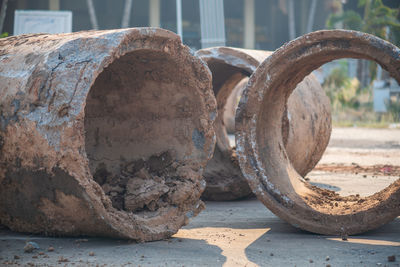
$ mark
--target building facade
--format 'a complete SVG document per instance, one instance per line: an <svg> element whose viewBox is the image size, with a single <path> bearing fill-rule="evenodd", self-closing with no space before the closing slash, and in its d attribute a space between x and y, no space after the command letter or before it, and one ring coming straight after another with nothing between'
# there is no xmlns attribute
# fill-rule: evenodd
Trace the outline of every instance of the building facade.
<svg viewBox="0 0 400 267"><path fill-rule="evenodd" d="M226 39L226 45L229 46L269 50L274 50L292 38L306 33L311 30L325 29L325 21L334 8L334 0L225 0L223 9L224 15ZM68 10L73 12L73 31L77 31L93 29L88 8L88 1L80 0L9 0L6 15L3 32L13 33L14 14L15 10ZM131 0L130 12L127 27L137 27L152 26L164 28L172 31L177 32L177 0ZM201 48L201 33L199 0L181 0L182 6L182 33L184 43L195 49ZM92 0L94 10L99 29L108 29L121 28L124 11L126 7L126 0ZM312 24L310 29L310 19Z"/></svg>

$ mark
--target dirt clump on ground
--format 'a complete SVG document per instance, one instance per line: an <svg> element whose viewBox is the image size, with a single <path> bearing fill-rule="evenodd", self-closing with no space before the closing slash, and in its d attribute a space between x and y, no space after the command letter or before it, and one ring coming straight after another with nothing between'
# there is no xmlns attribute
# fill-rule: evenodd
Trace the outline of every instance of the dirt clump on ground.
<svg viewBox="0 0 400 267"><path fill-rule="evenodd" d="M319 171L331 172L340 173L352 173L356 174L363 173L376 175L395 176L400 176L400 166L396 166L384 164L379 164L371 166L361 166L355 163L350 164L352 165L334 164L320 164L316 166L314 170Z"/></svg>
<svg viewBox="0 0 400 267"><path fill-rule="evenodd" d="M104 191L110 198L114 208L133 212L150 211L152 212L172 204L176 204L190 197L189 191L185 190L191 188L190 186L182 186L186 183L190 183L190 179L183 179L181 173L188 171L187 167L181 165L174 161L173 152L168 151L152 156L147 160L140 159L129 163L124 166L119 175L112 175L99 168L94 176L95 180L101 185Z"/></svg>

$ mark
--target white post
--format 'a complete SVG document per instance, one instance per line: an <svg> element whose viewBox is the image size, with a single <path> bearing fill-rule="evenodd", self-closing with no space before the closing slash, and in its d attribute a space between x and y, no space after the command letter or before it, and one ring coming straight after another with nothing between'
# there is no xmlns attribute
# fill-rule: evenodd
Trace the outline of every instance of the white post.
<svg viewBox="0 0 400 267"><path fill-rule="evenodd" d="M289 39L291 40L296 38L295 23L294 3L294 0L287 0L288 6L288 15L289 33Z"/></svg>
<svg viewBox="0 0 400 267"><path fill-rule="evenodd" d="M312 32L314 23L315 12L316 10L317 0L312 0L309 13L308 21L307 26L307 30L306 28L307 33Z"/></svg>
<svg viewBox="0 0 400 267"><path fill-rule="evenodd" d="M201 35L201 42L202 48L217 46L225 46L225 24L224 17L223 0L199 0L200 9L200 13Z"/></svg>
<svg viewBox="0 0 400 267"><path fill-rule="evenodd" d="M129 25L131 14L132 4L132 0L125 0L125 4L123 12L123 15L121 23L121 28L127 28Z"/></svg>
<svg viewBox="0 0 400 267"><path fill-rule="evenodd" d="M182 22L182 0L176 0L176 9L177 27L177 33L181 38L183 42Z"/></svg>
<svg viewBox="0 0 400 267"><path fill-rule="evenodd" d="M93 1L91 0L87 0L87 3L89 14L90 19L92 27L94 30L98 30L99 28L95 11Z"/></svg>
<svg viewBox="0 0 400 267"><path fill-rule="evenodd" d="M254 0L245 0L244 3L244 47L250 49L254 49L255 45L255 5Z"/></svg>
<svg viewBox="0 0 400 267"><path fill-rule="evenodd" d="M60 10L60 0L49 0L49 10L53 10L55 11Z"/></svg>
<svg viewBox="0 0 400 267"><path fill-rule="evenodd" d="M160 0L150 0L149 5L149 26L152 27L160 27Z"/></svg>

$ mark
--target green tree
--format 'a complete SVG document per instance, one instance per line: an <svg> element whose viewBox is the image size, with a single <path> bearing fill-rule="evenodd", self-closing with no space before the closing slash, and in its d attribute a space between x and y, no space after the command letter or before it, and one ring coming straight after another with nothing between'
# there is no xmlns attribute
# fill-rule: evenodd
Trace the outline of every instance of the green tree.
<svg viewBox="0 0 400 267"><path fill-rule="evenodd" d="M400 22L399 18L400 14L400 8L391 8L383 4L382 0L358 0L358 7L363 9L363 15L353 10L349 10L335 14L331 14L326 23L328 28L334 28L341 22L343 29L349 29L369 33L391 42L398 46L400 45ZM360 80L363 87L367 85L366 81L368 65L366 61L359 61L358 68L358 77ZM369 64L369 71L371 80L376 76L376 63Z"/></svg>
<svg viewBox="0 0 400 267"><path fill-rule="evenodd" d="M352 10L348 10L338 14L333 14L327 19L327 28L334 28L336 24L340 22L343 23L343 28L360 31L372 34L381 38L392 42L397 45L400 45L400 39L398 38L400 34L400 22L398 18L399 14L399 8L391 8L383 4L382 0L358 0L358 7L363 8L363 15L360 14Z"/></svg>

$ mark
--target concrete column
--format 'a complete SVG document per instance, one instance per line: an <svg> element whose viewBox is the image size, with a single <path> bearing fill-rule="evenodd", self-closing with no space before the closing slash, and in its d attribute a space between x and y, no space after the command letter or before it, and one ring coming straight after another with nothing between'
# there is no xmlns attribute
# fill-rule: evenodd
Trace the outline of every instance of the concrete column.
<svg viewBox="0 0 400 267"><path fill-rule="evenodd" d="M183 42L183 34L182 17L182 0L176 0L176 13L177 29L177 33L181 38Z"/></svg>
<svg viewBox="0 0 400 267"><path fill-rule="evenodd" d="M60 10L60 0L49 0L49 10L53 10L55 11Z"/></svg>
<svg viewBox="0 0 400 267"><path fill-rule="evenodd" d="M255 45L255 1L253 0L244 0L244 48L250 49L254 49Z"/></svg>
<svg viewBox="0 0 400 267"><path fill-rule="evenodd" d="M287 0L288 8L288 22L289 30L288 28L289 34L289 39L292 40L296 38L295 20L294 2L294 0Z"/></svg>
<svg viewBox="0 0 400 267"><path fill-rule="evenodd" d="M149 26L152 27L160 27L160 0L150 0L149 3Z"/></svg>
<svg viewBox="0 0 400 267"><path fill-rule="evenodd" d="M225 28L224 5L223 0L200 0L199 3L200 13L201 35L201 42L202 48L212 47L217 46L225 46L226 41L225 36Z"/></svg>

